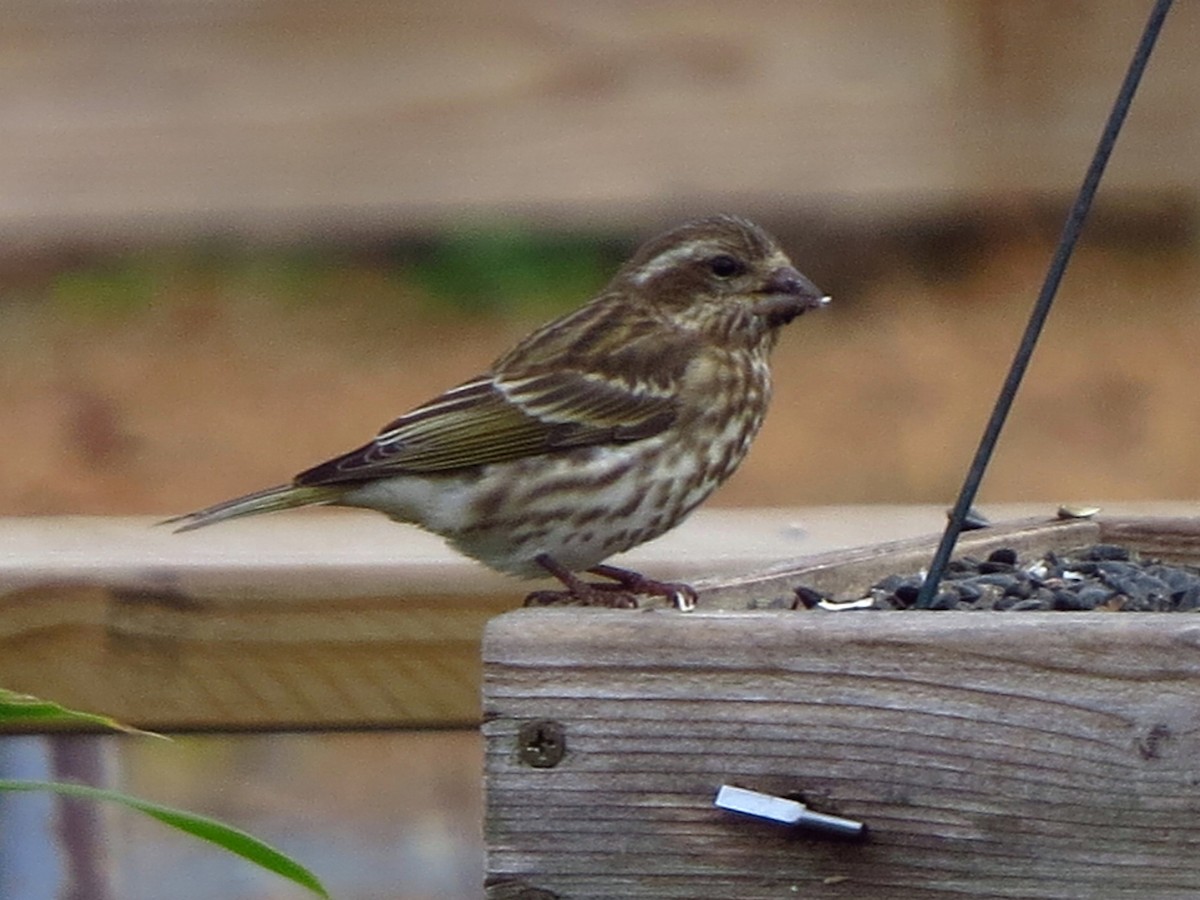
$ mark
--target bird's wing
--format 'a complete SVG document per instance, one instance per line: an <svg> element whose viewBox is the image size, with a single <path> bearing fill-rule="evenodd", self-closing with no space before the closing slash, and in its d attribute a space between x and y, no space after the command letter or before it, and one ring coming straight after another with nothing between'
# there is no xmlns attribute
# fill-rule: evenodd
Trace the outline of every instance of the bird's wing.
<svg viewBox="0 0 1200 900"><path fill-rule="evenodd" d="M610 297L603 297L534 332L496 362L489 373L462 384L386 425L371 443L303 472L294 479L299 486L363 480L409 473L445 472L518 459L572 447L628 442L657 434L674 423L678 412L679 385L696 350L695 336L667 328Z"/></svg>
<svg viewBox="0 0 1200 900"><path fill-rule="evenodd" d="M488 375L467 382L386 425L371 443L297 475L295 484L313 485L362 480L408 473L441 472L512 460L571 447L635 440L655 434L674 422L676 401L665 392L585 373L568 371L542 373L510 378Z"/></svg>

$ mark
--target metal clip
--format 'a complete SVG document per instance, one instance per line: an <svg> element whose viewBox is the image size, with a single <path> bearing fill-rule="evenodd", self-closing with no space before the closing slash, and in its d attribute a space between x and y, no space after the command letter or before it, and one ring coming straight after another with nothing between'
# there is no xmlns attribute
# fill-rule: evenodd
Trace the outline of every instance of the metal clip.
<svg viewBox="0 0 1200 900"><path fill-rule="evenodd" d="M827 836L860 840L866 836L867 826L859 821L812 811L804 804L796 800L723 784L718 791L714 803L718 808L788 826L802 828L819 832Z"/></svg>

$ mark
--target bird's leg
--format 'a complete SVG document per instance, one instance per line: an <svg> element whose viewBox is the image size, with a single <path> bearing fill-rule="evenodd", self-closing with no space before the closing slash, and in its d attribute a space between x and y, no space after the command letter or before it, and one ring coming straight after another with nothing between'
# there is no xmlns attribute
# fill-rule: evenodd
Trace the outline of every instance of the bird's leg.
<svg viewBox="0 0 1200 900"><path fill-rule="evenodd" d="M623 584L596 584L585 582L544 552L536 557L537 563L566 587L567 591L533 591L526 597L525 606L572 604L618 608L637 608L637 600L633 593L625 589Z"/></svg>
<svg viewBox="0 0 1200 900"><path fill-rule="evenodd" d="M664 597L672 602L675 607L682 611L690 611L695 608L698 596L694 588L684 583L658 581L647 577L637 572L605 564L601 564L588 569L589 573L615 580L622 589L637 594L645 594ZM604 588L603 584L594 586Z"/></svg>

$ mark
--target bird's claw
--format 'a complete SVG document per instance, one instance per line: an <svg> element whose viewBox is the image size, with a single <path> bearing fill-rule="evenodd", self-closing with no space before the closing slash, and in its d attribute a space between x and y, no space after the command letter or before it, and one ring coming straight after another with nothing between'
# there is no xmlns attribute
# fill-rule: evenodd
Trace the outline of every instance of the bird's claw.
<svg viewBox="0 0 1200 900"><path fill-rule="evenodd" d="M605 564L597 565L587 570L591 574L610 579L615 583L585 582L545 553L536 558L538 563L567 587L566 591L536 591L527 596L525 606L552 605L578 605L614 608L638 608L638 595L658 596L668 600L679 611L690 611L696 608L698 596L694 588L684 583L657 581L637 572Z"/></svg>
<svg viewBox="0 0 1200 900"><path fill-rule="evenodd" d="M546 590L534 591L527 595L524 603L525 607L550 606L586 606L619 609L636 609L638 605L637 597L632 593L621 589L619 585L586 584L587 590L568 590L558 591Z"/></svg>
<svg viewBox="0 0 1200 900"><path fill-rule="evenodd" d="M649 578L637 572L608 565L599 565L587 570L593 574L613 579L619 588L635 594L658 596L668 600L677 609L685 612L694 610L697 604L698 594L694 588L686 583L661 581Z"/></svg>

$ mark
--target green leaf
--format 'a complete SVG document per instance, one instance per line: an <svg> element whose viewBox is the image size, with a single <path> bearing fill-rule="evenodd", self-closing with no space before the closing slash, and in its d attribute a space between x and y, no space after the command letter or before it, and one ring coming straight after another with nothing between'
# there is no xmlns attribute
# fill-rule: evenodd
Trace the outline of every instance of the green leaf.
<svg viewBox="0 0 1200 900"><path fill-rule="evenodd" d="M478 225L446 234L408 262L407 273L433 300L468 314L512 310L543 315L581 301L602 287L614 266L593 235L565 234L549 235L510 225Z"/></svg>
<svg viewBox="0 0 1200 900"><path fill-rule="evenodd" d="M95 726L130 733L166 738L162 735L132 727L106 716L69 709L56 703L0 687L0 726L37 724L42 725L80 725Z"/></svg>
<svg viewBox="0 0 1200 900"><path fill-rule="evenodd" d="M0 791L51 791L67 797L111 801L141 812L167 825L217 845L295 883L328 900L329 894L319 880L308 870L282 853L247 833L209 818L152 803L115 791L68 783L4 780L0 779Z"/></svg>

